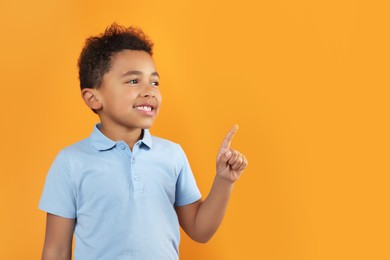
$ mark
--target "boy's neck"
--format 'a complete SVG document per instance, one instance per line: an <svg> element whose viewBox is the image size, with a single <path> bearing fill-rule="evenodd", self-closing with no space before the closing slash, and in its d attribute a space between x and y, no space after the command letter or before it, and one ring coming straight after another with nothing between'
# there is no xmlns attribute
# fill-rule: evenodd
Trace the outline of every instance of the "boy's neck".
<svg viewBox="0 0 390 260"><path fill-rule="evenodd" d="M139 128L133 128L117 127L113 128L101 123L99 128L100 130L105 136L114 141L122 141L126 142L130 149L132 150L135 143L142 138L143 132L143 130Z"/></svg>

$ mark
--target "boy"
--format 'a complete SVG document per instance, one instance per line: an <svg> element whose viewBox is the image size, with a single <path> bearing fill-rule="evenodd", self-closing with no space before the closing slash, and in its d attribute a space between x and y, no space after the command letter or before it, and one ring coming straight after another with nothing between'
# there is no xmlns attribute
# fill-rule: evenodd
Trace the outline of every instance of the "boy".
<svg viewBox="0 0 390 260"><path fill-rule="evenodd" d="M179 224L193 240L204 243L210 239L221 223L234 183L240 176L247 165L247 159L237 151L230 149L230 142L238 127L234 126L224 140L217 157L217 173L208 197L203 202L186 157L180 146L167 140L151 136L149 130L160 110L161 98L158 87L159 79L152 57L152 44L139 29L126 28L113 24L103 34L88 39L78 61L81 92L83 100L100 118L100 123L96 125L90 137L63 149L57 156L50 168L40 202L39 208L47 212L46 234L42 259L71 259L73 233L76 240L74 258L78 260L117 259L178 259L178 250L180 238Z"/></svg>

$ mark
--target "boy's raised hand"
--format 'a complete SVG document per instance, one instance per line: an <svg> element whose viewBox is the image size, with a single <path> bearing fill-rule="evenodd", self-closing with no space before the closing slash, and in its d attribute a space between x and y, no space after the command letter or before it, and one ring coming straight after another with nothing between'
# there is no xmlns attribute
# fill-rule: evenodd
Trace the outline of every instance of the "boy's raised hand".
<svg viewBox="0 0 390 260"><path fill-rule="evenodd" d="M241 175L248 164L246 157L236 150L230 149L230 145L233 137L238 129L238 125L234 125L230 130L224 139L218 153L217 158L217 176L221 177L233 183L238 180Z"/></svg>

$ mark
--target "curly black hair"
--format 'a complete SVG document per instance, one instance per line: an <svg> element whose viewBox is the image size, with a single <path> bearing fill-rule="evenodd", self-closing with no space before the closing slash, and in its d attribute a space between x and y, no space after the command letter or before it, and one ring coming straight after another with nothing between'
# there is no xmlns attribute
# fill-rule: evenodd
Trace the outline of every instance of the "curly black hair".
<svg viewBox="0 0 390 260"><path fill-rule="evenodd" d="M141 29L134 27L129 27L127 28L114 23L106 28L105 32L99 35L90 37L87 40L78 60L80 87L81 89L88 88L99 88L102 82L103 75L109 71L111 66L111 59L114 54L124 50L141 50L153 55L152 50L153 44L143 32Z"/></svg>

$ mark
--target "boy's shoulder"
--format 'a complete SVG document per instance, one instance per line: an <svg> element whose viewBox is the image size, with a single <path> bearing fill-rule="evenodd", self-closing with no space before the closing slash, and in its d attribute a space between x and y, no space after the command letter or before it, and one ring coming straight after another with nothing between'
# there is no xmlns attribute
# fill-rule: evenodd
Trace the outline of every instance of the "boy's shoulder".
<svg viewBox="0 0 390 260"><path fill-rule="evenodd" d="M158 145L175 146L180 146L179 144L175 142L168 139L167 139L160 137L152 135L151 134L152 142L152 143Z"/></svg>
<svg viewBox="0 0 390 260"><path fill-rule="evenodd" d="M91 142L90 137L88 137L81 140L77 141L62 148L61 151L65 153L71 153L84 151L88 149L90 149Z"/></svg>
<svg viewBox="0 0 390 260"><path fill-rule="evenodd" d="M157 136L151 135L151 140L152 140L150 148L152 148L149 150L153 150L158 153L160 152L164 152L166 154L170 154L172 155L177 154L181 154L185 152L182 149L181 145L171 140L167 139Z"/></svg>
<svg viewBox="0 0 390 260"><path fill-rule="evenodd" d="M60 149L57 155L57 159L61 160L64 162L78 161L84 157L84 155L92 155L94 150L95 149L91 149L91 143L88 137L74 143L66 146Z"/></svg>

